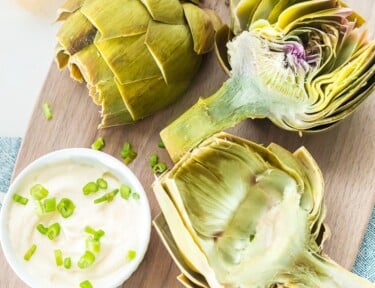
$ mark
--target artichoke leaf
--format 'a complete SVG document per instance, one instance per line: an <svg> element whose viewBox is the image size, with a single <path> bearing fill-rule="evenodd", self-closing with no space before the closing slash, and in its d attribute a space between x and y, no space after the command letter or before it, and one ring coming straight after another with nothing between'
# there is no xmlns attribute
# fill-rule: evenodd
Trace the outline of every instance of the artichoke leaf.
<svg viewBox="0 0 375 288"><path fill-rule="evenodd" d="M176 100L178 96L186 90L190 83L190 79L179 81L169 85L165 83L164 79L160 76L128 83L124 84L120 83L116 78L115 82L121 95L123 100L134 120L139 120L163 108Z"/></svg>
<svg viewBox="0 0 375 288"><path fill-rule="evenodd" d="M110 1L104 5L102 0L91 0L88 4L83 6L80 10L99 31L101 35L101 40L119 37L131 36L143 34L147 31L148 22L149 22L151 18L147 10L141 2L136 0L116 0ZM113 11L123 11L120 13L113 13Z"/></svg>
<svg viewBox="0 0 375 288"><path fill-rule="evenodd" d="M163 214L159 214L153 221L153 226L155 227L158 234L169 251L168 251L179 268L184 273L183 275L188 279L184 281L182 276L181 279L186 286L190 282L194 283L194 288L197 286L199 287L208 288L208 285L204 277L200 274L193 270L187 265L185 261L188 261L180 252L177 247L169 228L167 223Z"/></svg>
<svg viewBox="0 0 375 288"><path fill-rule="evenodd" d="M60 21L65 20L73 13L82 7L83 3L88 0L67 0L57 11L57 17L56 21Z"/></svg>
<svg viewBox="0 0 375 288"><path fill-rule="evenodd" d="M159 68L167 84L172 83L175 81L181 81L194 75L197 71L201 61L201 58L193 51L194 43L189 28L184 25L176 25L172 26L154 21L150 21L146 35L145 43ZM179 66L175 65L176 61L179 61ZM172 33L176 37L169 37ZM163 42L159 40L163 38Z"/></svg>
<svg viewBox="0 0 375 288"><path fill-rule="evenodd" d="M162 75L152 56L144 44L145 40L145 34L118 38L95 42L95 45L118 81L122 84L126 84L132 82L154 78Z"/></svg>
<svg viewBox="0 0 375 288"><path fill-rule="evenodd" d="M93 43L97 31L96 29L79 10L71 15L63 24L57 35L58 40L60 45L71 55L72 55Z"/></svg>
<svg viewBox="0 0 375 288"><path fill-rule="evenodd" d="M153 19L153 20L168 24L175 24L180 25L185 23L183 10L181 4L178 0L140 0L145 6L147 8Z"/></svg>
<svg viewBox="0 0 375 288"><path fill-rule="evenodd" d="M206 11L201 9L195 5L187 3L182 4L183 10L189 26L194 43L194 51L198 54L205 54L213 49L214 38L215 32L213 24L210 17L206 12Z"/></svg>

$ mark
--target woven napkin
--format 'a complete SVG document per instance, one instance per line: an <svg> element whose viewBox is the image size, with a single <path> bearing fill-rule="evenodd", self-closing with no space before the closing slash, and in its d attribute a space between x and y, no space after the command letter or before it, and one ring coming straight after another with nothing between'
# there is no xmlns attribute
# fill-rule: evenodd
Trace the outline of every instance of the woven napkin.
<svg viewBox="0 0 375 288"><path fill-rule="evenodd" d="M358 254L352 271L360 276L368 279L373 282L375 282L375 210L374 208L369 225L359 252ZM12 138L4 137L0 137L0 191L6 192L8 189L13 169L19 149L21 141L21 139L13 137ZM0 193L0 202L5 193Z"/></svg>

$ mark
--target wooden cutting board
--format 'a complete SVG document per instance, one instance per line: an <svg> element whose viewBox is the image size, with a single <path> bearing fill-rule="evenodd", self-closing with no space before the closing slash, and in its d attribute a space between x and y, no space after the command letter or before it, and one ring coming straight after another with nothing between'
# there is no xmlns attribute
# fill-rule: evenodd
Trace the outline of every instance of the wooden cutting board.
<svg viewBox="0 0 375 288"><path fill-rule="evenodd" d="M102 130L95 129L100 122L98 108L92 102L84 85L74 82L69 77L67 71L59 72L53 63L34 109L29 126L23 141L14 172L15 177L29 163L44 154L58 149L70 147L89 147L98 136L103 136L107 142L104 151L120 159L119 152L124 142L129 141L138 153L138 157L130 166L144 186L149 198L153 218L157 215L160 211L150 186L153 180L153 175L148 163L149 155L156 153L171 166L170 161L166 151L157 147L160 130L198 100L198 96L207 96L214 92L226 78L213 54L206 57L194 84L184 96L182 100L157 114L133 125ZM325 247L325 252L345 267L350 269L360 246L370 215L375 203L375 95L371 95L356 113L331 130L320 134L300 136L293 133L280 130L266 120L246 121L228 131L266 145L271 142L275 142L293 151L301 145L306 146L320 166L325 177L326 187L327 222L332 230L332 236ZM140 267L122 287L166 288L181 287L175 277L180 273L158 237L153 228L148 251ZM25 286L12 271L0 250L0 287L20 288ZM375 9L375 2L371 0L346 1L360 11L364 17L371 20L368 27L375 28L375 19L371 14ZM212 8L216 9L223 19L228 19L228 10L223 0L206 1ZM53 119L47 122L43 116L41 107L44 102L50 103L53 113Z"/></svg>

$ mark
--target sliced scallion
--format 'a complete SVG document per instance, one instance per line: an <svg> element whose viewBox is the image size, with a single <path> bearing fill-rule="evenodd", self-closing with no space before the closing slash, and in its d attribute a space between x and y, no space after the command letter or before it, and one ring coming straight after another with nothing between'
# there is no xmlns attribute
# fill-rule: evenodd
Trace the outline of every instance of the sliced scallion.
<svg viewBox="0 0 375 288"><path fill-rule="evenodd" d="M84 230L87 233L92 235L94 240L95 240L99 241L101 237L105 235L105 233L102 229L96 230L89 226L86 226Z"/></svg>
<svg viewBox="0 0 375 288"><path fill-rule="evenodd" d="M93 288L93 287L90 281L88 280L86 280L80 283L80 288Z"/></svg>
<svg viewBox="0 0 375 288"><path fill-rule="evenodd" d="M140 199L140 195L138 193L134 192L131 194L131 195L133 199L137 200Z"/></svg>
<svg viewBox="0 0 375 288"><path fill-rule="evenodd" d="M85 251L85 252L80 258L77 264L77 265L80 269L84 269L89 267L93 264L95 260L95 256L92 252L88 251Z"/></svg>
<svg viewBox="0 0 375 288"><path fill-rule="evenodd" d="M159 140L158 145L158 147L164 149L165 147L165 146L162 140Z"/></svg>
<svg viewBox="0 0 375 288"><path fill-rule="evenodd" d="M92 149L96 150L100 150L105 146L105 142L103 137L98 137L93 143L91 146Z"/></svg>
<svg viewBox="0 0 375 288"><path fill-rule="evenodd" d="M108 185L107 181L102 178L98 178L96 181L96 183L100 189L107 189Z"/></svg>
<svg viewBox="0 0 375 288"><path fill-rule="evenodd" d="M124 184L123 183L120 187L120 196L124 199L126 200L129 199L131 192L131 188L128 186Z"/></svg>
<svg viewBox="0 0 375 288"><path fill-rule="evenodd" d="M63 262L64 268L68 269L72 268L71 267L72 262L70 257L66 257Z"/></svg>
<svg viewBox="0 0 375 288"><path fill-rule="evenodd" d="M48 103L44 103L42 107L43 112L46 119L49 120L52 118L52 114L51 109Z"/></svg>
<svg viewBox="0 0 375 288"><path fill-rule="evenodd" d="M127 257L126 255L127 260L128 260L130 261L135 259L136 255L136 251L134 250L129 250L127 253Z"/></svg>
<svg viewBox="0 0 375 288"><path fill-rule="evenodd" d="M99 240L96 240L91 236L86 239L86 250L94 253L98 253L100 252L100 248L101 246Z"/></svg>
<svg viewBox="0 0 375 288"><path fill-rule="evenodd" d="M54 249L55 262L57 266L62 266L63 264L63 260L62 251L60 249L56 249L55 251Z"/></svg>
<svg viewBox="0 0 375 288"><path fill-rule="evenodd" d="M32 245L31 245L29 249L28 249L24 255L24 260L29 261L35 252L37 248L38 247L34 244Z"/></svg>
<svg viewBox="0 0 375 288"><path fill-rule="evenodd" d="M67 218L72 215L75 209L75 206L71 199L66 198L62 198L59 202L57 206L57 210L59 211L63 218Z"/></svg>
<svg viewBox="0 0 375 288"><path fill-rule="evenodd" d="M153 168L158 162L158 156L155 154L154 154L150 156L149 162L151 167Z"/></svg>
<svg viewBox="0 0 375 288"><path fill-rule="evenodd" d="M49 193L47 189L40 184L36 184L32 186L30 190L30 195L36 200L41 200L48 196Z"/></svg>
<svg viewBox="0 0 375 288"><path fill-rule="evenodd" d="M14 195L13 193L12 199L16 202L22 205L27 205L28 201L28 199L16 193Z"/></svg>
<svg viewBox="0 0 375 288"><path fill-rule="evenodd" d="M54 240L55 238L59 236L61 228L59 223L55 223L49 226L46 234L47 236L50 240Z"/></svg>
<svg viewBox="0 0 375 288"><path fill-rule="evenodd" d="M104 202L109 202L113 201L114 197L118 194L119 190L120 189L114 189L113 191L109 192L98 198L94 200L94 204L98 204Z"/></svg>
<svg viewBox="0 0 375 288"><path fill-rule="evenodd" d="M133 150L131 144L127 142L125 143L124 143L123 147L120 153L120 154L123 159L125 164L129 164L137 157L137 153Z"/></svg>
<svg viewBox="0 0 375 288"><path fill-rule="evenodd" d="M46 213L52 212L56 211L56 198L54 197L50 198L48 198L43 201L43 212Z"/></svg>
<svg viewBox="0 0 375 288"><path fill-rule="evenodd" d="M153 172L157 174L163 173L163 172L167 170L167 165L165 163L161 162L157 163L153 168Z"/></svg>
<svg viewBox="0 0 375 288"><path fill-rule="evenodd" d="M97 192L99 189L99 187L97 183L93 182L90 182L88 183L82 188L83 192L84 195L88 195L88 194Z"/></svg>
<svg viewBox="0 0 375 288"><path fill-rule="evenodd" d="M46 227L42 224L38 224L36 227L36 228L42 235L46 235L48 231L48 227Z"/></svg>

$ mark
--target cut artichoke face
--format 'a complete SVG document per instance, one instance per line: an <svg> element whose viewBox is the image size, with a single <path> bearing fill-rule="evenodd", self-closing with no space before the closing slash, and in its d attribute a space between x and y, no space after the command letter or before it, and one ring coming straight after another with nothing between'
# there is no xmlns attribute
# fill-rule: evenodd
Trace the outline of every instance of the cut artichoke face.
<svg viewBox="0 0 375 288"><path fill-rule="evenodd" d="M244 288L299 287L374 287L374 285L343 269L327 257L321 255L321 247L330 233L323 223L325 212L323 201L323 180L319 167L305 148L301 148L292 153L275 144L265 147L225 133L221 133L207 139L191 152L186 154L175 166L172 170L161 176L152 186L163 214L153 221L163 242L188 281L186 287L194 283L195 287L240 287Z"/></svg>
<svg viewBox="0 0 375 288"><path fill-rule="evenodd" d="M366 32L357 29L364 21L350 9L335 0L303 1L271 0L238 0L231 3L232 10L236 35L232 40L228 29L220 29L216 35L216 49L221 64L227 67L223 46L226 39L231 40L226 44L230 67L229 78L217 92L210 97L201 100L162 131L161 136L173 160L177 160L188 151L213 134L231 127L248 118L267 118L283 129L301 133L322 131L331 127L352 113L375 90L375 41L368 41Z"/></svg>
<svg viewBox="0 0 375 288"><path fill-rule="evenodd" d="M131 123L148 116L174 102L186 91L199 68L203 54L212 50L214 30L218 28L218 19L211 10L205 10L195 5L177 0L116 0L104 4L99 0L69 0L60 8L58 20L64 20L63 24L57 36L56 58L59 68L68 67L72 78L78 81L86 83L95 104L102 106L102 122L100 128Z"/></svg>

